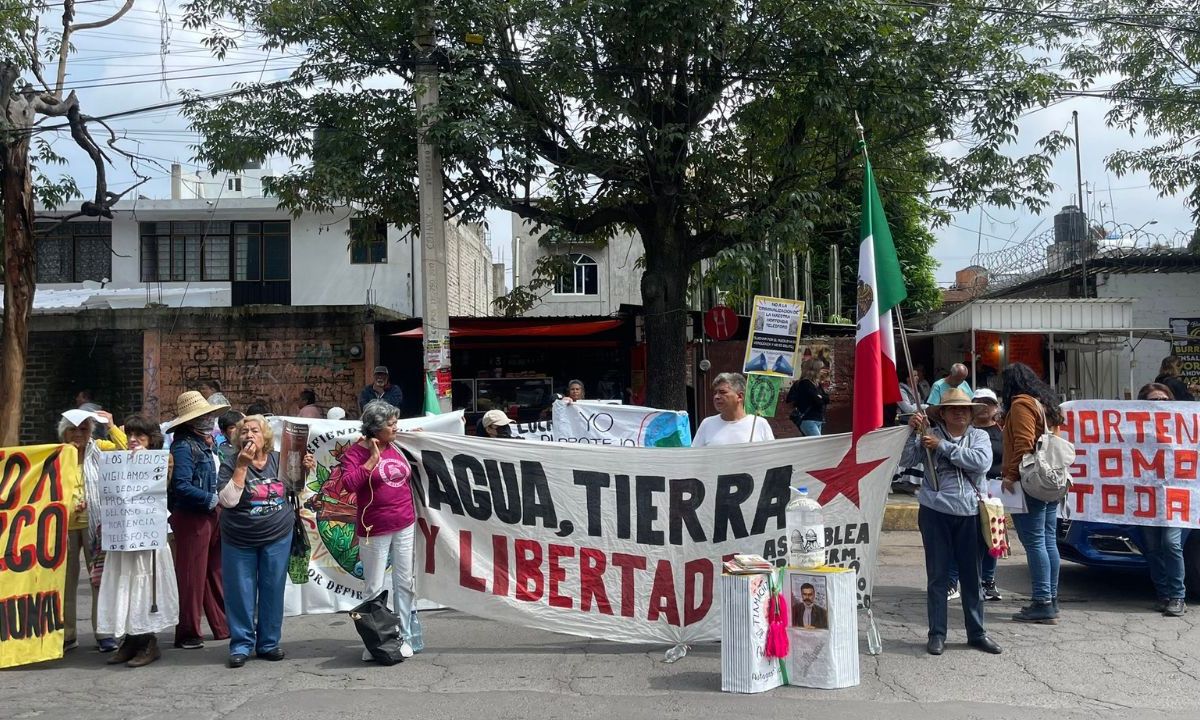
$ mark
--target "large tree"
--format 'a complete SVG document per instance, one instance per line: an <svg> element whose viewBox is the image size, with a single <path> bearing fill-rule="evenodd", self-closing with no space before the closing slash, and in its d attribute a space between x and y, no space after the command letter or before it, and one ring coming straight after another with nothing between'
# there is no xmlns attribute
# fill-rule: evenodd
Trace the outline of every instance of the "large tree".
<svg viewBox="0 0 1200 720"><path fill-rule="evenodd" d="M1094 95L1109 100L1112 106L1106 117L1107 125L1153 141L1144 147L1120 150L1106 158L1107 167L1119 175L1139 171L1147 173L1153 186L1164 195L1185 194L1195 219L1200 223L1200 15L1194 0L1089 0L1078 8L1073 21L1080 30L1064 55L1064 66Z"/></svg>
<svg viewBox="0 0 1200 720"><path fill-rule="evenodd" d="M1050 134L1030 157L1005 156L1023 111L1049 102L1062 85L1048 57L1062 22L1036 14L1046 3L1016 0L1006 4L1032 14L997 13L974 2L884 3L872 0L463 0L436 3L441 103L428 119L417 116L414 99L416 17L432 3L419 0L193 0L187 7L190 25L207 28L217 54L227 51L245 29L257 31L266 50L304 54L288 81L248 87L240 96L191 106L194 127L204 135L197 157L217 169L235 169L248 159L281 154L297 163L271 187L286 207L317 209L348 201L395 222L417 223L416 132L427 119L444 160L446 213L477 218L489 207L505 208L543 228L545 242L603 241L622 229L637 231L646 245L641 290L645 308L650 405L684 408L685 309L688 280L695 263L732 246L824 242L830 228L846 228L857 209L840 200L862 178L855 112L865 127L879 174L910 174L939 186L934 197L919 186L919 204L937 198L956 208L981 202L1042 208L1050 159L1064 140ZM934 150L951 140L958 144L946 155Z"/></svg>
<svg viewBox="0 0 1200 720"><path fill-rule="evenodd" d="M24 387L29 318L32 312L36 285L36 243L38 232L34 210L36 199L48 206L59 206L79 195L73 178L51 179L38 172L37 159L43 167L64 161L49 141L35 133L53 131L36 125L45 118L61 118L62 127L93 162L96 184L93 196L83 201L78 211L56 222L80 216L112 217L111 207L133 187L120 194L109 192L106 179L106 165L111 159L90 134L89 123L103 123L83 114L78 94L65 86L74 33L105 27L117 21L133 7L133 0L125 0L122 6L105 19L87 22L77 21L74 0L57 3L24 1L0 6L0 204L3 214L2 232L4 289L3 327L0 331L0 447L18 443ZM50 31L41 27L39 18L53 6L62 24ZM105 125L108 150L133 158L118 147L116 134ZM37 150L31 159L31 146Z"/></svg>

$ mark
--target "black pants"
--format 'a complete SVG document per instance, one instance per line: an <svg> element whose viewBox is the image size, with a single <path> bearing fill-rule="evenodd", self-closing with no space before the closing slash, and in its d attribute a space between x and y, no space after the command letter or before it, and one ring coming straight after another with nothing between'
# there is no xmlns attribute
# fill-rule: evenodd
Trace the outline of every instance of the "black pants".
<svg viewBox="0 0 1200 720"><path fill-rule="evenodd" d="M981 535L978 516L959 516L943 513L921 505L918 516L918 522L924 546L927 580L927 605L929 636L945 638L947 634L948 594L951 557L956 562L960 577L961 597L968 640L978 640L986 635L984 624L984 604L980 579L980 557Z"/></svg>

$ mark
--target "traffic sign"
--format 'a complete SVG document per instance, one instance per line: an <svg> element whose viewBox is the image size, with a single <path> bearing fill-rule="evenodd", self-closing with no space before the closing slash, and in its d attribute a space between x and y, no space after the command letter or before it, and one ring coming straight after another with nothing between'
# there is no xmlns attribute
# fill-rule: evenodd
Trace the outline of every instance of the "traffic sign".
<svg viewBox="0 0 1200 720"><path fill-rule="evenodd" d="M735 311L726 306L718 305L707 311L704 317L704 328L707 335L712 339L718 341L728 340L738 331L739 319Z"/></svg>

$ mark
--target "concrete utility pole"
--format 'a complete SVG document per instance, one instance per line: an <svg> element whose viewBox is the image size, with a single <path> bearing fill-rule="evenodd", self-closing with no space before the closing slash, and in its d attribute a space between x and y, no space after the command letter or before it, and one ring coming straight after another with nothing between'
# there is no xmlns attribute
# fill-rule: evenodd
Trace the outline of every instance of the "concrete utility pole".
<svg viewBox="0 0 1200 720"><path fill-rule="evenodd" d="M420 55L415 75L417 86L416 104L420 123L418 138L419 207L422 260L423 305L422 312L426 371L431 377L434 387L438 386L438 375L449 376L451 369L449 328L447 261L447 246L444 219L443 181L440 151L428 138L431 116L438 104L438 71L435 54L436 44L434 16L434 0L428 0L419 7L415 40ZM447 395L438 399L441 412L451 411L451 398Z"/></svg>

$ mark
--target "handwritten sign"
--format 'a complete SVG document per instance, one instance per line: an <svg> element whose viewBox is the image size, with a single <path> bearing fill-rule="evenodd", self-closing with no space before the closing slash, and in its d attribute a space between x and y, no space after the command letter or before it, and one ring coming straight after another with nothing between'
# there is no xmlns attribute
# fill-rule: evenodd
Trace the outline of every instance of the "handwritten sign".
<svg viewBox="0 0 1200 720"><path fill-rule="evenodd" d="M166 505L168 452L143 450L136 453L120 451L100 453L100 491L101 533L104 551L132 551L165 547L167 542L167 509Z"/></svg>

